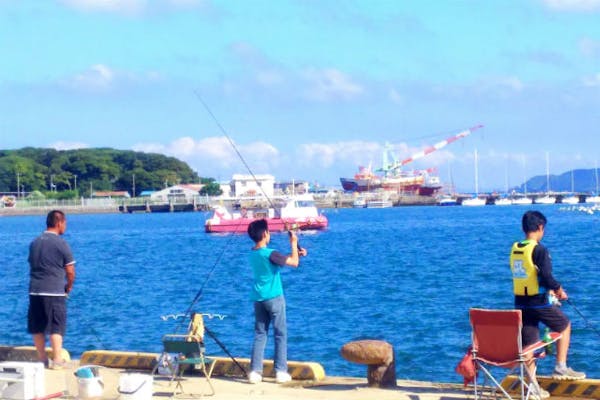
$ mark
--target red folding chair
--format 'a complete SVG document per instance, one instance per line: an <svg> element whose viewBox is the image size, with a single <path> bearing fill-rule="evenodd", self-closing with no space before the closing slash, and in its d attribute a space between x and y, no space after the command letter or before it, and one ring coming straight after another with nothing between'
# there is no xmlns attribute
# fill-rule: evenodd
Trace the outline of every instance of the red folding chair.
<svg viewBox="0 0 600 400"><path fill-rule="evenodd" d="M507 399L514 399L492 374L492 367L508 369L508 374L516 373L520 392L519 400L527 400L531 395L540 398L539 385L530 383L536 382L535 377L531 377L525 366L525 362L546 346L549 342L539 341L523 349L521 340L522 322L521 310L489 310L472 308L469 312L472 329L472 347L473 359L477 370L483 371L484 380L483 385L478 389L476 377L474 381L475 400L488 387L494 394L498 388ZM552 332L550 335L553 342L561 338L560 333ZM486 385L489 379L491 385Z"/></svg>

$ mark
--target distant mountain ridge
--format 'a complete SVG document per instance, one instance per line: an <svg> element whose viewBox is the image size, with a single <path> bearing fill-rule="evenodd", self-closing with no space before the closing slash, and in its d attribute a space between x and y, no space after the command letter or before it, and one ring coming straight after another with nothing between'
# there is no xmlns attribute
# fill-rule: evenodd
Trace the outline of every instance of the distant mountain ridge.
<svg viewBox="0 0 600 400"><path fill-rule="evenodd" d="M596 193L597 188L596 173L600 174L600 169L575 169L573 172L574 192L581 193ZM572 192L572 187L571 172L570 170L559 175L550 175L550 192ZM548 192L546 175L540 175L530 178L526 183L527 192ZM524 192L525 184L512 188L519 192Z"/></svg>

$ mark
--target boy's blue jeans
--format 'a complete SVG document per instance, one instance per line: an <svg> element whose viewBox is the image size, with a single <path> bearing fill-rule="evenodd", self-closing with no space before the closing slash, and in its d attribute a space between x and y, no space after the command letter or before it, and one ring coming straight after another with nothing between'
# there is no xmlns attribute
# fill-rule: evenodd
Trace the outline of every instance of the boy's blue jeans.
<svg viewBox="0 0 600 400"><path fill-rule="evenodd" d="M272 321L273 325L275 342L275 347L274 368L276 372L287 372L287 333L285 297L282 295L266 301L258 302L254 302L255 318L254 340L253 344L251 362L251 370L262 374L263 368L263 360L269 326Z"/></svg>

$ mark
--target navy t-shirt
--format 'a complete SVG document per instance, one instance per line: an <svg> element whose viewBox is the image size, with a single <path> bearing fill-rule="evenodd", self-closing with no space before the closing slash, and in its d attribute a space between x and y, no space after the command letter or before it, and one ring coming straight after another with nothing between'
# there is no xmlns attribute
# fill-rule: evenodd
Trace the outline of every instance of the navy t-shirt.
<svg viewBox="0 0 600 400"><path fill-rule="evenodd" d="M65 296L66 275L65 266L75 262L70 248L64 239L54 233L46 231L32 242L29 249L30 279L29 293L32 295L44 295Z"/></svg>

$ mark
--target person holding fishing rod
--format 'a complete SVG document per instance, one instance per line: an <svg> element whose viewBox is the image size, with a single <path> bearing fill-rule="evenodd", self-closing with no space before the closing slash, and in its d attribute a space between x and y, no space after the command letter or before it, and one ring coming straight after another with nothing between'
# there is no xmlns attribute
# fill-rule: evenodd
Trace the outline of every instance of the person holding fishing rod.
<svg viewBox="0 0 600 400"><path fill-rule="evenodd" d="M286 308L280 272L281 267L287 266L295 268L299 266L299 257L307 255L307 251L298 245L298 238L293 231L289 230L290 253L286 255L268 247L271 238L266 219L260 219L250 223L247 230L249 236L255 243L249 256L249 261L252 268L254 279L251 295L254 305L255 316L254 337L251 360L251 370L248 375L249 382L255 384L262 381L263 359L269 325L273 324L275 343L275 349L274 366L277 384L291 381L287 365L287 337Z"/></svg>
<svg viewBox="0 0 600 400"><path fill-rule="evenodd" d="M30 243L28 260L30 269L28 324L28 332L32 335L39 359L47 367L54 369L62 369L64 362L61 355L64 335L66 331L67 313L66 299L72 288L75 278L75 262L70 248L66 241L60 237L66 232L67 222L64 212L57 210L53 210L48 213L46 220L47 230ZM49 336L53 355L52 364L50 364L45 351L46 335Z"/></svg>
<svg viewBox="0 0 600 400"><path fill-rule="evenodd" d="M585 373L575 371L567 366L567 356L570 344L571 328L571 322L559 307L561 300L568 301L568 295L562 286L554 277L552 271L552 262L548 249L540 243L544 235L547 219L540 211L526 211L522 218L522 229L526 236L525 240L514 243L511 250L510 259L510 266L512 271L515 308L522 310L523 325L522 332L522 345L525 347L539 340L539 321L555 332L560 332L562 336L557 342L556 363L552 377L559 380L580 380L586 377ZM535 382L535 362L531 359L526 366L531 377ZM546 396L542 395L542 399L550 395L544 390Z"/></svg>

